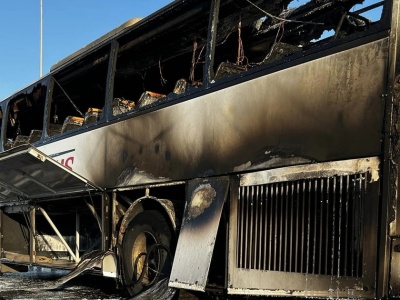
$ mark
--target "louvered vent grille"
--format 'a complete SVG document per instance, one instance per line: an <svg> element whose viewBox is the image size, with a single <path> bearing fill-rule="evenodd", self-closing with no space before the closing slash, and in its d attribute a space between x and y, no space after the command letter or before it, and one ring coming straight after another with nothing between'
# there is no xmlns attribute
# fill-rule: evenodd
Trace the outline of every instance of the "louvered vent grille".
<svg viewBox="0 0 400 300"><path fill-rule="evenodd" d="M236 263L238 268L247 269L277 271L312 274L358 277L362 277L362 268L363 204L366 193L366 173L353 175L337 176L326 178L306 179L289 182L283 182L241 187L239 191L237 235L237 256Z"/></svg>

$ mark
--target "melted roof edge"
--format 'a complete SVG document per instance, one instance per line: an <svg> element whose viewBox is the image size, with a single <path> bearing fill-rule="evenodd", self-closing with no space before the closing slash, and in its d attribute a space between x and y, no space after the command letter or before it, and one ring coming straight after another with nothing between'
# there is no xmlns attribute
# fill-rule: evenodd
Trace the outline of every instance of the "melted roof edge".
<svg viewBox="0 0 400 300"><path fill-rule="evenodd" d="M134 18L127 21L118 27L105 34L99 38L80 49L61 60L53 65L50 70L51 72L57 69L71 61L90 50L91 49L95 48L99 45L107 40L111 39L116 36L117 36L138 23L138 22L142 20L142 18Z"/></svg>

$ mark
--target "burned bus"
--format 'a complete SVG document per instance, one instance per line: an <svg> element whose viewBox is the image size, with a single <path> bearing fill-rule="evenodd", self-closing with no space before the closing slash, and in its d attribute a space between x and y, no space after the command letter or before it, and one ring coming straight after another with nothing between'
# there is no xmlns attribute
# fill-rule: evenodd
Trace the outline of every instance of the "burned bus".
<svg viewBox="0 0 400 300"><path fill-rule="evenodd" d="M48 74L1 102L0 183L0 264L3 272L34 266L71 270L70 278L82 271L113 278L132 295L140 295L166 281L170 289L193 291L208 297L238 295L337 298L387 298L400 296L400 222L398 214L400 71L398 43L400 2L396 0L373 1L351 0L314 0L303 3L287 0L177 0L145 18L131 20L54 65Z"/></svg>

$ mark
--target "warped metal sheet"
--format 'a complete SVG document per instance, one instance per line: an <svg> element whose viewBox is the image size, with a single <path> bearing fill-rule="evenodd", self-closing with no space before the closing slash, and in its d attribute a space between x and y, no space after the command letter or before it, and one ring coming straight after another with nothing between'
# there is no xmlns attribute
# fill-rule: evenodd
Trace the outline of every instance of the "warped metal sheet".
<svg viewBox="0 0 400 300"><path fill-rule="evenodd" d="M32 199L76 192L87 190L100 189L79 175L70 170L46 155L31 145L22 145L0 154L0 204L12 202L19 200Z"/></svg>
<svg viewBox="0 0 400 300"><path fill-rule="evenodd" d="M229 177L218 177L220 178L199 179L190 181L187 188L186 197L187 202L177 246L169 284L170 287L190 289L191 290L204 291L206 286L209 269L221 216L224 202L227 196L229 181Z"/></svg>

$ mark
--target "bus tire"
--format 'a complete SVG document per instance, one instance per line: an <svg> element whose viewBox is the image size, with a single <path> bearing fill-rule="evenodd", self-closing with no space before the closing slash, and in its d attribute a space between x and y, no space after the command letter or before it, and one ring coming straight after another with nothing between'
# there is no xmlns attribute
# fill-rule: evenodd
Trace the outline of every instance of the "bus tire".
<svg viewBox="0 0 400 300"><path fill-rule="evenodd" d="M172 265L172 256L170 251L172 236L172 232L168 223L160 212L153 210L149 210L140 213L130 222L124 235L122 246L122 273L124 283L130 295L134 296L148 289L160 280L169 276Z"/></svg>

